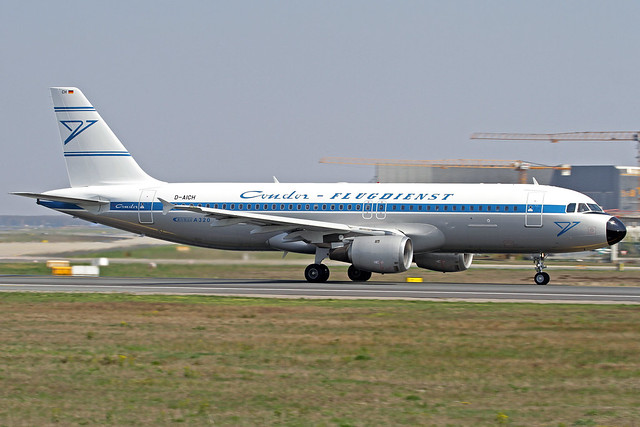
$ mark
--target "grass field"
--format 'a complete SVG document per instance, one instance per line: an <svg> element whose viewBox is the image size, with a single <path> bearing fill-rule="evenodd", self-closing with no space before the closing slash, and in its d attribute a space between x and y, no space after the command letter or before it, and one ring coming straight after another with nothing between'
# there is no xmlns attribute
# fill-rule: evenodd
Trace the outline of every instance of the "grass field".
<svg viewBox="0 0 640 427"><path fill-rule="evenodd" d="M0 425L20 426L47 425L293 425L361 426L370 425L460 425L635 426L640 421L640 311L634 306L555 305L321 300L291 300L182 296L141 296L114 294L54 294L0 293Z"/></svg>

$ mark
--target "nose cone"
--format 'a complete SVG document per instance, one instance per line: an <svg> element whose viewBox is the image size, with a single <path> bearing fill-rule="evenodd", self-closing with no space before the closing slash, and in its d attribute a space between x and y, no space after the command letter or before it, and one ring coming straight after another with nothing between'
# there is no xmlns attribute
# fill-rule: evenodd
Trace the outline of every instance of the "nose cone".
<svg viewBox="0 0 640 427"><path fill-rule="evenodd" d="M609 245L613 245L621 241L626 235L626 228L624 224L617 218L611 217L607 223L606 229L606 233L607 239Z"/></svg>

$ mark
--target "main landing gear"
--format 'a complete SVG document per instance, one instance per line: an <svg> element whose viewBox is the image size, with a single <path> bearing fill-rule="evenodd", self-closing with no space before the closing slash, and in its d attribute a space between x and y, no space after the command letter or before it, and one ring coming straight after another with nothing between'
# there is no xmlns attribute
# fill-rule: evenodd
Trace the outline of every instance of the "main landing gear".
<svg viewBox="0 0 640 427"><path fill-rule="evenodd" d="M316 249L315 259L315 263L307 266L305 270L305 278L308 282L315 283L326 282L330 276L330 272L328 267L321 262L329 256L329 249L320 247ZM369 280L373 276L371 272L358 269L352 265L348 269L348 276L352 281L359 282L363 282Z"/></svg>
<svg viewBox="0 0 640 427"><path fill-rule="evenodd" d="M326 282L330 275L329 269L326 265L319 263L313 263L315 264L308 265L305 270L305 279L309 282L315 283ZM372 275L371 272L360 270L351 265L348 270L348 276L352 281L359 282L364 282L370 279Z"/></svg>
<svg viewBox="0 0 640 427"><path fill-rule="evenodd" d="M322 282L326 282L330 276L330 272L328 267L323 264L316 263L310 265L306 267L305 272L305 279L309 282L315 283Z"/></svg>
<svg viewBox="0 0 640 427"><path fill-rule="evenodd" d="M544 260L546 257L546 253L540 253L540 256L534 256L534 264L536 269L536 273L534 279L535 284L540 285L546 285L550 282L550 277L548 273L541 271L546 267L544 264Z"/></svg>
<svg viewBox="0 0 640 427"><path fill-rule="evenodd" d="M315 255L315 263L307 266L305 270L305 279L309 282L313 283L326 282L330 276L330 272L328 267L321 262L329 256L329 248L317 247Z"/></svg>
<svg viewBox="0 0 640 427"><path fill-rule="evenodd" d="M355 267L352 264L348 269L348 276L352 281L359 282L363 282L368 280L371 278L372 274L371 272L360 270Z"/></svg>

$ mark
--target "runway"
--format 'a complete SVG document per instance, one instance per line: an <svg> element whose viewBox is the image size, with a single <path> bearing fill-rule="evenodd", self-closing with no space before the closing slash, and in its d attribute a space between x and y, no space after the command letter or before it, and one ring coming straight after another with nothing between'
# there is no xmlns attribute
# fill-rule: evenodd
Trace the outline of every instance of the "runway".
<svg viewBox="0 0 640 427"><path fill-rule="evenodd" d="M148 278L101 278L34 276L0 276L0 291L61 292L114 292L140 294L189 294L300 298L328 298L393 299L474 301L507 301L547 303L551 302L608 303L640 304L640 287L619 287L545 286L506 284L411 283L375 282L365 283L343 282L331 282L316 284L298 281L250 280Z"/></svg>

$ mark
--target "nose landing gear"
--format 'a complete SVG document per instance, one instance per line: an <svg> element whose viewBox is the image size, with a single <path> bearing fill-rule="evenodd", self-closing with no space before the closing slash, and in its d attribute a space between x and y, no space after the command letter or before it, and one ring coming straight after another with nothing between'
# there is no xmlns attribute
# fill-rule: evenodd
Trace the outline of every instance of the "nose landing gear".
<svg viewBox="0 0 640 427"><path fill-rule="evenodd" d="M540 285L546 285L550 282L550 277L548 273L541 271L546 267L544 264L544 260L547 255L541 252L539 256L534 256L534 262L536 273L534 279L535 284Z"/></svg>

